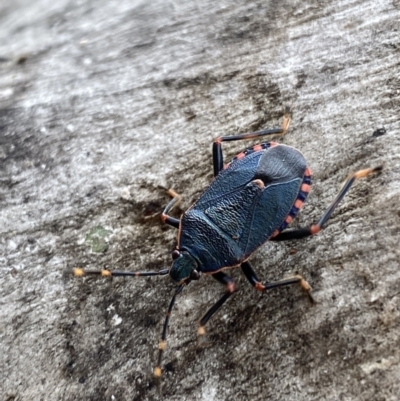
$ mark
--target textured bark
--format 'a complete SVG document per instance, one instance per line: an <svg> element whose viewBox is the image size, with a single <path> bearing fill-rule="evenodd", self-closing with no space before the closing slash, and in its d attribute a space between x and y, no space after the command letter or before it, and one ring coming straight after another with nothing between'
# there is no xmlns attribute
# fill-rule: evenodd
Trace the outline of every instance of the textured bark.
<svg viewBox="0 0 400 401"><path fill-rule="evenodd" d="M144 400L161 399L178 400L398 400L400 392L399 310L400 154L400 4L398 0L332 1L131 1L3 0L0 6L0 342L0 400ZM158 388L151 380L163 319L174 285L168 278L128 279L74 279L70 273L73 267L149 270L168 266L177 231L162 225L156 215L169 199L164 189L171 187L184 196L176 217L198 197L212 178L211 145L213 137L280 125L283 105L293 104L294 114L290 131L281 141L302 150L314 174L312 192L294 227L317 221L350 171L383 164L383 174L357 182L320 235L309 239L263 246L252 258L254 268L264 280L276 280L298 271L312 284L317 304L312 307L297 287L273 291L263 296L253 290L238 269L231 272L239 289L208 325L207 342L199 348L196 333L198 320L225 290L208 276L185 289L174 308L165 355L163 380ZM250 145L235 142L223 147L228 158Z"/></svg>

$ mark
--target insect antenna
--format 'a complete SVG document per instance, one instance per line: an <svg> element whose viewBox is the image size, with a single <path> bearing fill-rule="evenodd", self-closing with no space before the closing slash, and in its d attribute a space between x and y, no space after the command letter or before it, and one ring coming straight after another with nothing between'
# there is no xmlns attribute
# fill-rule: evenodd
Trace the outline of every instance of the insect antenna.
<svg viewBox="0 0 400 401"><path fill-rule="evenodd" d="M157 271L135 272L123 271L115 270L111 271L106 269L100 270L88 270L80 268L73 268L73 274L77 277L81 277L87 275L96 275L105 277L109 277L113 276L115 277L120 276L118 277L131 276L137 277L156 276L163 276L168 274L169 270L168 268Z"/></svg>

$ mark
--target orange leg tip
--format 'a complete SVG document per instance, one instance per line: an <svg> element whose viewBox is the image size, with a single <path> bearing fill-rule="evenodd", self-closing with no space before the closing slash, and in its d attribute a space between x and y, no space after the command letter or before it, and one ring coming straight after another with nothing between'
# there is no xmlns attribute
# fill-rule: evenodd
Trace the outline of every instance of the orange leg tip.
<svg viewBox="0 0 400 401"><path fill-rule="evenodd" d="M290 119L289 117L285 117L285 118L282 125L283 133L284 134L285 134L289 127L290 123Z"/></svg>
<svg viewBox="0 0 400 401"><path fill-rule="evenodd" d="M154 375L156 378L160 378L162 374L161 368L158 365L154 370Z"/></svg>
<svg viewBox="0 0 400 401"><path fill-rule="evenodd" d="M300 284L303 290L309 293L310 293L312 289L308 282L303 279L301 279Z"/></svg>
<svg viewBox="0 0 400 401"><path fill-rule="evenodd" d="M159 344L159 348L160 350L164 350L166 347L166 341L161 341Z"/></svg>
<svg viewBox="0 0 400 401"><path fill-rule="evenodd" d="M283 119L282 126L283 134L285 134L289 127L291 120L291 112L290 108L286 107L285 109L285 113Z"/></svg>
<svg viewBox="0 0 400 401"><path fill-rule="evenodd" d="M101 276L106 277L110 277L112 275L110 271L106 270L101 270Z"/></svg>
<svg viewBox="0 0 400 401"><path fill-rule="evenodd" d="M255 289L258 291L263 291L265 290L265 286L262 283L258 282L255 285Z"/></svg>
<svg viewBox="0 0 400 401"><path fill-rule="evenodd" d="M83 274L85 274L83 269L79 268L74 268L73 271L73 275L76 277L81 277L85 275Z"/></svg>
<svg viewBox="0 0 400 401"><path fill-rule="evenodd" d="M206 332L205 329L205 327L203 326L199 326L197 334L199 335L197 336L204 336Z"/></svg>
<svg viewBox="0 0 400 401"><path fill-rule="evenodd" d="M360 170L355 173L354 172L354 177L357 179L363 178L367 176L372 173L373 170L371 169L363 169L365 170Z"/></svg>
<svg viewBox="0 0 400 401"><path fill-rule="evenodd" d="M167 194L174 198L174 197L178 197L179 199L180 195L176 193L173 189L169 189L167 192Z"/></svg>
<svg viewBox="0 0 400 401"><path fill-rule="evenodd" d="M356 179L363 178L371 174L376 172L380 172L383 170L383 166L378 166L378 167L366 169L358 171L354 174L354 176Z"/></svg>
<svg viewBox="0 0 400 401"><path fill-rule="evenodd" d="M310 231L312 235L314 235L320 232L321 228L321 227L317 225L313 225L310 227Z"/></svg>

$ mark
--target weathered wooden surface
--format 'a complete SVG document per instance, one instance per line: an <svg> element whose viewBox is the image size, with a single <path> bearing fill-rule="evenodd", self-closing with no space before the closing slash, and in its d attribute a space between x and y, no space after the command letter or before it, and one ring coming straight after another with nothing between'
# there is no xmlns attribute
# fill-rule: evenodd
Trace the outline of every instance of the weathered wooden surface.
<svg viewBox="0 0 400 401"><path fill-rule="evenodd" d="M399 1L220 1L216 2L160 1L2 1L0 7L0 292L1 400L149 400L163 397L170 400L398 400L400 392L399 198L400 190L400 5ZM350 170L384 164L384 173L357 183L321 234L314 238L283 244L266 244L252 259L259 276L272 281L299 270L314 287L317 305L312 308L297 287L261 295L252 290L239 271L232 272L240 289L209 325L206 347L198 348L196 333L198 319L224 290L208 276L186 289L174 308L165 360L166 369L159 391L151 382L163 317L174 285L167 279L72 279L70 272L74 266L146 270L169 266L176 232L150 217L169 200L163 188L173 188L184 196L182 209L188 207L212 178L210 143L215 136L279 125L283 104L294 104L294 117L290 132L282 141L301 149L314 173L313 190L297 224L316 222ZM226 154L233 155L248 145L236 143L225 147ZM372 136L381 127L385 135Z"/></svg>

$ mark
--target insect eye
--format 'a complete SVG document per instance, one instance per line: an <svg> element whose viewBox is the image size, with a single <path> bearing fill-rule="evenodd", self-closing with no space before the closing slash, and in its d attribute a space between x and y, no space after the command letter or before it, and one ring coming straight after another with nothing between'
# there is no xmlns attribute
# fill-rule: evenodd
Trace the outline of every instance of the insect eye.
<svg viewBox="0 0 400 401"><path fill-rule="evenodd" d="M190 278L193 280L198 280L200 279L200 275L198 271L196 270L192 270L191 275L190 273Z"/></svg>
<svg viewBox="0 0 400 401"><path fill-rule="evenodd" d="M174 250L172 253L172 257L174 260L178 258L179 258L180 254L181 255L179 251L178 250Z"/></svg>

